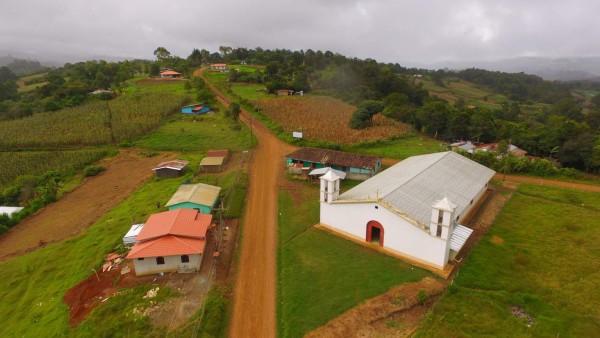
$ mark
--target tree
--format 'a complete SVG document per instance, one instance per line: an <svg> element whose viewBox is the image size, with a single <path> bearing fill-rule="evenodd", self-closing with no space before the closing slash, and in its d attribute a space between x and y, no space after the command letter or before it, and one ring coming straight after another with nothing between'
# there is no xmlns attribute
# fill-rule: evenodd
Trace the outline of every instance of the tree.
<svg viewBox="0 0 600 338"><path fill-rule="evenodd" d="M368 127L371 118L371 114L366 109L362 108L358 108L357 110L353 112L352 116L349 122L349 127L353 129L364 129L364 128Z"/></svg>
<svg viewBox="0 0 600 338"><path fill-rule="evenodd" d="M165 48L163 47L159 47L154 51L153 55L154 54L159 62L164 62L170 58L171 56L170 52Z"/></svg>
<svg viewBox="0 0 600 338"><path fill-rule="evenodd" d="M359 110L363 110L367 112L368 114L368 123L372 122L372 119L374 115L378 113L383 112L384 108L384 106L383 102L379 101L371 100L363 100L359 106Z"/></svg>
<svg viewBox="0 0 600 338"><path fill-rule="evenodd" d="M154 62L150 64L149 71L149 75L152 76L158 76L160 71L160 67L158 63Z"/></svg>
<svg viewBox="0 0 600 338"><path fill-rule="evenodd" d="M241 110L239 103L235 102L232 102L228 110L227 111L227 115L235 121L238 121Z"/></svg>
<svg viewBox="0 0 600 338"><path fill-rule="evenodd" d="M190 82L191 81L186 81L184 84L184 89L189 93L192 88L192 86Z"/></svg>
<svg viewBox="0 0 600 338"><path fill-rule="evenodd" d="M3 67L0 67L0 83L2 83L6 81L13 81L17 79L17 77L11 70L11 69L5 66L1 66Z"/></svg>

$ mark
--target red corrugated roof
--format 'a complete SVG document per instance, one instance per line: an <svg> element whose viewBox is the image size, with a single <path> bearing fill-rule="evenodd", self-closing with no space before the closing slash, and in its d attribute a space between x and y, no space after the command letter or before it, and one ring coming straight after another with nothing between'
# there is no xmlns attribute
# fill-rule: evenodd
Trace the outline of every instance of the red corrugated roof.
<svg viewBox="0 0 600 338"><path fill-rule="evenodd" d="M181 75L181 73L174 71L165 71L160 74L162 75Z"/></svg>
<svg viewBox="0 0 600 338"><path fill-rule="evenodd" d="M207 153L207 157L228 157L229 155L229 151L227 150L209 150Z"/></svg>
<svg viewBox="0 0 600 338"><path fill-rule="evenodd" d="M202 254L207 240L203 239L190 238L168 235L165 236L139 243L135 245L127 256L127 259L166 256L184 255L197 254Z"/></svg>
<svg viewBox="0 0 600 338"><path fill-rule="evenodd" d="M211 67L226 67L226 64L212 64Z"/></svg>
<svg viewBox="0 0 600 338"><path fill-rule="evenodd" d="M168 235L172 235L184 237L197 238L204 238L207 230L212 220L212 214L200 214L197 210L191 209L179 209L151 215L145 224L142 230L136 238L136 241L144 241Z"/></svg>
<svg viewBox="0 0 600 338"><path fill-rule="evenodd" d="M192 111L198 111L203 109L205 107L203 106L196 106L192 108Z"/></svg>

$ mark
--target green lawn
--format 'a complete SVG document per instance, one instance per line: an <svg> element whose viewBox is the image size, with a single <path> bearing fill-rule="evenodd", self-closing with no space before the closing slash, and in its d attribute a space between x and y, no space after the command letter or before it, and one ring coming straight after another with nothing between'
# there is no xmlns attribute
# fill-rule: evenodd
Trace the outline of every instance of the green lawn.
<svg viewBox="0 0 600 338"><path fill-rule="evenodd" d="M384 141L371 143L351 145L342 147L342 150L352 152L360 153L388 158L404 159L412 156L425 154L444 151L448 150L445 144L441 141L422 135L408 135L391 141Z"/></svg>
<svg viewBox="0 0 600 338"><path fill-rule="evenodd" d="M399 284L416 281L431 274L423 270L313 227L320 217L317 184L302 183L302 190L293 192L301 195L302 203L296 204L289 191L281 190L279 194L278 285L277 315L278 319L278 337L300 337L366 300L382 293Z"/></svg>
<svg viewBox="0 0 600 338"><path fill-rule="evenodd" d="M241 130L235 130L233 121L225 117L222 111L214 114L192 115L176 114L169 122L164 124L154 132L148 135L136 143L136 146L154 150L198 151L206 151L212 149L228 149L232 151L236 151L248 149L250 137L248 128L240 122Z"/></svg>
<svg viewBox="0 0 600 338"><path fill-rule="evenodd" d="M264 99L268 98L272 98L275 96L268 94L265 90L265 86L261 84L232 84L231 89L233 93L245 99L250 100Z"/></svg>
<svg viewBox="0 0 600 338"><path fill-rule="evenodd" d="M600 328L600 247L597 240L600 236L599 218L600 194L522 184L500 213L490 231L473 250L466 263L461 269L454 284L436 305L433 313L423 325L418 333L421 337L442 336L464 337L481 336L517 336L588 337L597 336ZM536 321L531 327L527 327L525 320L514 317L510 312L511 306L519 306Z"/></svg>

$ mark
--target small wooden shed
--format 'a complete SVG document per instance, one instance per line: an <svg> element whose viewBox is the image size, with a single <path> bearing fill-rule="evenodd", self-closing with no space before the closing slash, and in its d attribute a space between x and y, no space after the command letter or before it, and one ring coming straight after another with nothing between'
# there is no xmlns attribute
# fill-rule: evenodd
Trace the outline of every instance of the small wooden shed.
<svg viewBox="0 0 600 338"><path fill-rule="evenodd" d="M173 160L171 161L163 162L156 167L152 169L158 177L163 178L172 178L181 176L187 168L189 162L182 160Z"/></svg>
<svg viewBox="0 0 600 338"><path fill-rule="evenodd" d="M225 164L228 162L230 155L230 154L229 150L209 150L206 157L222 157L223 159L223 164Z"/></svg>
<svg viewBox="0 0 600 338"><path fill-rule="evenodd" d="M224 163L224 157L205 157L201 160L200 164L200 168L201 172L219 172L222 170Z"/></svg>

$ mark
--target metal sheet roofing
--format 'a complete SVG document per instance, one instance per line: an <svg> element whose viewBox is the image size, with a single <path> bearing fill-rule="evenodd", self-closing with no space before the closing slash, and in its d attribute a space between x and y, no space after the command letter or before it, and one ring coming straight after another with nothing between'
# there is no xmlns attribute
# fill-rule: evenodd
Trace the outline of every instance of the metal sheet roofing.
<svg viewBox="0 0 600 338"><path fill-rule="evenodd" d="M189 162L188 161L180 160L171 160L173 161L169 161L161 163L156 167L152 169L155 170L162 169L166 168L176 170L182 170L187 167L187 166Z"/></svg>
<svg viewBox="0 0 600 338"><path fill-rule="evenodd" d="M207 157L228 157L229 155L229 150L208 150L207 155Z"/></svg>
<svg viewBox="0 0 600 338"><path fill-rule="evenodd" d="M347 174L344 172L337 170L333 169L330 167L326 167L324 168L320 168L312 170L309 174L310 175L324 175L328 173L328 172L332 172L338 177L344 180Z"/></svg>
<svg viewBox="0 0 600 338"><path fill-rule="evenodd" d="M338 197L338 201L367 200L380 200L395 209L405 214L423 226L428 226L431 218L431 209L433 204L446 197L456 205L455 214L459 214L468 206L487 182L491 179L495 172L490 169L452 151L411 157L393 166L353 188Z"/></svg>
<svg viewBox="0 0 600 338"><path fill-rule="evenodd" d="M452 235L450 245L450 249L456 252L460 251L468 239L473 232L473 230L464 226L459 224L455 224Z"/></svg>
<svg viewBox="0 0 600 338"><path fill-rule="evenodd" d="M7 214L8 216L12 216L13 213L16 213L24 209L24 207L20 207L4 206L0 206L0 214Z"/></svg>
<svg viewBox="0 0 600 338"><path fill-rule="evenodd" d="M182 184L176 192L167 203L166 207L181 203L187 202L191 202L207 206L212 206L214 202L217 198L221 189L220 187L200 183L198 184Z"/></svg>
<svg viewBox="0 0 600 338"><path fill-rule="evenodd" d="M313 148L301 148L291 153L286 155L286 157L298 160L324 164L345 166L357 168L372 169L376 167L379 162L379 158L375 156L351 153L327 149Z"/></svg>
<svg viewBox="0 0 600 338"><path fill-rule="evenodd" d="M200 165L203 166L219 166L223 164L224 158L225 157L205 157L201 160Z"/></svg>

